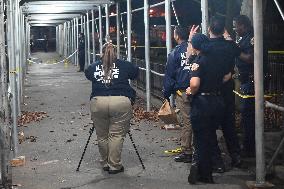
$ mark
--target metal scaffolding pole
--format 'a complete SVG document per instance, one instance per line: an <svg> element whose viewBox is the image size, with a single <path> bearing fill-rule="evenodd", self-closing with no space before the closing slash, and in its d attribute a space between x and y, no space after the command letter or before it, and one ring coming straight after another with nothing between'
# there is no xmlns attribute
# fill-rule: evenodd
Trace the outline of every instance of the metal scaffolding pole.
<svg viewBox="0 0 284 189"><path fill-rule="evenodd" d="M132 51L131 44L131 35L132 29L131 31L132 23L132 19L131 4L131 0L127 0L127 59L130 63L132 60L132 56L131 49Z"/></svg>
<svg viewBox="0 0 284 189"><path fill-rule="evenodd" d="M76 51L77 44L75 43L77 43L76 36L76 20L74 17L73 21L74 25L73 23L73 48L74 46L73 50ZM73 57L74 63L75 66L77 61L76 53L75 53Z"/></svg>
<svg viewBox="0 0 284 189"><path fill-rule="evenodd" d="M86 37L87 41L87 66L91 65L90 64L90 58L91 54L90 47L90 25L89 18L89 14L87 11L86 16L86 21L87 19L86 23L87 21L86 27L87 33L86 31L87 39Z"/></svg>
<svg viewBox="0 0 284 189"><path fill-rule="evenodd" d="M93 52L92 60L93 64L96 60L96 51L95 36L95 24L94 26L95 22L94 15L94 10L91 11L92 25L92 54Z"/></svg>
<svg viewBox="0 0 284 189"><path fill-rule="evenodd" d="M169 54L171 52L172 48L172 38L171 21L171 0L165 0L165 13L166 29L166 40L167 54ZM174 97L175 96L171 95L170 99L170 103L173 107L174 103Z"/></svg>
<svg viewBox="0 0 284 189"><path fill-rule="evenodd" d="M9 77L10 84L12 96L12 124L13 124L12 129L12 138L13 148L12 146L13 152L13 156L16 157L18 153L18 142L17 121L17 91L16 74L15 53L14 29L14 22L13 24L14 17L13 19L14 11L14 2L13 0L9 0L7 7L8 5L7 11L8 9L7 22L7 26L8 24L7 31L8 50L9 64L9 68L10 72Z"/></svg>
<svg viewBox="0 0 284 189"><path fill-rule="evenodd" d="M150 79L150 59L150 43L149 30L150 32L149 25L149 5L148 0L144 0L144 16L145 34L145 53L146 71L146 94L147 112L149 112L151 107L150 103L151 97Z"/></svg>
<svg viewBox="0 0 284 189"><path fill-rule="evenodd" d="M103 41L103 37L102 24L102 13L101 6L98 7L99 11L99 33L100 31L99 36L100 50L100 57L102 54Z"/></svg>
<svg viewBox="0 0 284 189"><path fill-rule="evenodd" d="M79 45L79 36L78 38L79 34L79 20L80 19L76 18L76 30L77 28L76 33L76 46L77 44L76 48L78 51ZM78 58L79 55L77 54L79 54L77 50L76 57L77 61L76 62L76 66L78 66L79 56Z"/></svg>
<svg viewBox="0 0 284 189"><path fill-rule="evenodd" d="M276 5L279 12L281 16L283 21L284 21L284 15L283 11L280 6L279 2L276 0L274 0L274 2Z"/></svg>
<svg viewBox="0 0 284 189"><path fill-rule="evenodd" d="M20 34L19 25L20 27L19 20L19 0L15 0L14 8L15 12L14 26L15 34L14 32L15 42L15 46L16 52L15 50L16 66L16 74L17 92L17 115L19 116L21 113L21 106L22 88L22 84L21 86L22 80L22 75L21 68L22 70L20 55Z"/></svg>
<svg viewBox="0 0 284 189"><path fill-rule="evenodd" d="M263 138L264 132L264 100L263 77L263 16L262 1L257 0L253 0L253 15L254 37L254 71L255 93L255 129L256 151L256 186L259 187L265 185L265 168L264 147L264 136Z"/></svg>
<svg viewBox="0 0 284 189"><path fill-rule="evenodd" d="M84 49L85 53L85 64L84 64L86 68L86 60L88 63L88 58L87 43L87 37L86 24L87 26L86 21L86 16L83 16L83 23L84 33L85 47Z"/></svg>
<svg viewBox="0 0 284 189"><path fill-rule="evenodd" d="M116 2L116 13L117 11L116 20L116 24L117 26L116 25L117 35L117 57L119 60L120 56L120 3L118 2Z"/></svg>
<svg viewBox="0 0 284 189"><path fill-rule="evenodd" d="M83 33L84 32L83 28L84 30L83 25L83 15L81 15L81 28L80 33Z"/></svg>
<svg viewBox="0 0 284 189"><path fill-rule="evenodd" d="M105 14L106 18L106 37L109 36L109 29L110 25L109 16L109 5L107 4L105 4L105 12L106 16Z"/></svg>
<svg viewBox="0 0 284 189"><path fill-rule="evenodd" d="M202 33L206 35L207 34L208 18L209 18L208 11L208 0L201 0L201 4L202 20L202 25L201 23L202 27L201 27L202 29Z"/></svg>
<svg viewBox="0 0 284 189"><path fill-rule="evenodd" d="M6 61L5 44L4 17L3 0L0 0L0 71L1 79L0 83L1 87L0 98L0 112L2 116L0 118L0 125L1 123L0 132L0 141L1 163L1 176L2 186L6 186L9 179L9 165L8 163L10 150L8 145L7 136L9 136L9 125L8 127L9 122L8 115L10 114L8 106L8 85L7 80L8 82L7 75L8 75L7 70Z"/></svg>

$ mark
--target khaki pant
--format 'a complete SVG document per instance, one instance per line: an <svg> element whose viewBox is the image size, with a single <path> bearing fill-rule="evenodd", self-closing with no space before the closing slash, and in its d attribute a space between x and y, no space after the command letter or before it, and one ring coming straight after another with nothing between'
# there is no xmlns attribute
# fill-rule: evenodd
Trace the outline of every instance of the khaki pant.
<svg viewBox="0 0 284 189"><path fill-rule="evenodd" d="M91 116L95 126L98 143L99 151L102 159L101 160L102 166L105 167L109 166L111 170L116 170L121 169L122 165L121 160L121 155L124 139L130 127L130 120L133 115L131 102L128 97L122 96L98 96L91 99Z"/></svg>
<svg viewBox="0 0 284 189"><path fill-rule="evenodd" d="M178 113L178 120L180 125L183 126L181 132L180 141L181 139L181 145L182 151L186 154L192 154L192 127L191 127L189 114L190 110L190 103L188 99L187 100L187 96L184 91L182 94L183 94L182 96L176 95L176 107L181 110Z"/></svg>

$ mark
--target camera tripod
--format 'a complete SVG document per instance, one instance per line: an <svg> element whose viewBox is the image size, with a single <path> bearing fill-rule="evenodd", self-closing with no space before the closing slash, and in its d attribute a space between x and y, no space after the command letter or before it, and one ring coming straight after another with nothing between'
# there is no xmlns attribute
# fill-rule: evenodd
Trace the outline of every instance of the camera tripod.
<svg viewBox="0 0 284 189"><path fill-rule="evenodd" d="M84 150L81 156L78 166L76 170L78 172L79 170L83 159L87 148L90 141L90 140L95 128L94 125L90 128L89 132L89 136L86 144L84 148ZM133 137L129 129L128 133L129 137L134 148L139 160L141 164L143 169L145 169L145 167L141 157L134 142Z"/></svg>

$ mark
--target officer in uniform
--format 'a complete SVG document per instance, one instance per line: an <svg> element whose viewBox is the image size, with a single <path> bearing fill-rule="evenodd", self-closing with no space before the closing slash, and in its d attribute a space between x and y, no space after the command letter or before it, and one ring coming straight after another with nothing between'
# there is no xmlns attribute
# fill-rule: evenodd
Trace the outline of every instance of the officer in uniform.
<svg viewBox="0 0 284 189"><path fill-rule="evenodd" d="M194 184L198 181L206 183L214 183L212 175L212 159L210 158L213 154L213 151L215 147L215 143L211 141L216 140L216 129L218 126L224 110L224 102L222 97L220 94L220 90L224 81L225 75L231 73L226 73L221 62L214 62L211 58L201 51L204 45L208 43L209 39L204 34L195 34L191 40L191 45L198 55L191 67L190 78L190 86L186 91L187 94L191 96L191 104L190 119L192 126L194 138L194 144L196 144L198 161L192 164L188 178L189 183Z"/></svg>
<svg viewBox="0 0 284 189"><path fill-rule="evenodd" d="M138 75L139 68L130 62L117 59L114 45L108 42L103 48L103 54L101 60L91 65L86 69L85 74L86 78L92 82L91 105L91 117L95 126L99 150L101 157L101 163L104 171L108 171L109 174L114 174L125 171L121 161L121 155L124 139L130 127L130 120L133 115L133 110L132 105L134 102L136 95L136 91L129 85L129 79L134 80Z"/></svg>
<svg viewBox="0 0 284 189"><path fill-rule="evenodd" d="M231 72L233 75L235 64L235 59L241 55L240 48L231 40L230 36L226 32L225 39L223 35L225 30L225 23L223 19L216 17L212 17L210 21L209 30L209 37L210 35L209 43L210 49L207 56L214 57L214 62L218 62L222 64L227 73ZM234 88L234 80L230 77L228 81L224 83L220 91L224 99L225 105L225 109L223 118L220 125L226 142L227 147L231 157L231 166L240 166L241 162L240 155L240 147L237 135L235 128L235 97L233 92ZM224 172L224 164L221 157L220 150L216 141L216 147L214 151L213 161L214 163L214 168L216 172Z"/></svg>
<svg viewBox="0 0 284 189"><path fill-rule="evenodd" d="M187 58L186 51L187 53L187 41L188 37L186 29L179 26L176 26L174 32L174 36L175 40L178 44L172 51L168 56L166 67L164 80L163 84L164 88L164 98L169 99L172 94L176 95L176 107L180 110L179 115L179 121L182 126L181 137L181 143L182 153L181 153L173 159L177 162L183 162L187 163L191 162L192 156L192 131L191 126L189 120L189 115L190 107L188 99L185 93L186 88L189 86L189 72L191 65Z"/></svg>
<svg viewBox="0 0 284 189"><path fill-rule="evenodd" d="M85 42L84 33L80 33L79 36L79 46L78 50L79 62L79 71L77 72L83 72L85 67Z"/></svg>
<svg viewBox="0 0 284 189"><path fill-rule="evenodd" d="M234 25L235 31L239 39L237 42L242 52L248 56L245 59L237 58L236 63L239 73L239 79L241 84L240 87L241 93L245 95L254 95L254 89L253 74L254 70L253 61L253 29L250 21L248 17L244 15L240 15L234 19ZM251 157L255 156L255 103L254 98L242 98L241 101L241 105L240 109L241 115L241 125L244 130L243 147L244 147L243 152L244 157Z"/></svg>

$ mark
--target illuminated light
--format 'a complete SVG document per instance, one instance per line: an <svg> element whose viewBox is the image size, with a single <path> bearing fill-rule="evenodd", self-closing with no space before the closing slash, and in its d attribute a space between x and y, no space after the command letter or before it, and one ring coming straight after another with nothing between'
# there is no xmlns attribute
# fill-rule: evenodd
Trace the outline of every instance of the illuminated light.
<svg viewBox="0 0 284 189"><path fill-rule="evenodd" d="M40 9L47 13L60 13L64 12L65 8L64 10L64 6L49 5L44 5L40 7Z"/></svg>
<svg viewBox="0 0 284 189"><path fill-rule="evenodd" d="M155 11L152 9L150 9L149 12L152 13Z"/></svg>
<svg viewBox="0 0 284 189"><path fill-rule="evenodd" d="M112 16L115 15L114 11L113 13L112 11L110 15Z"/></svg>
<svg viewBox="0 0 284 189"><path fill-rule="evenodd" d="M157 25L154 25L154 27L157 27Z"/></svg>

